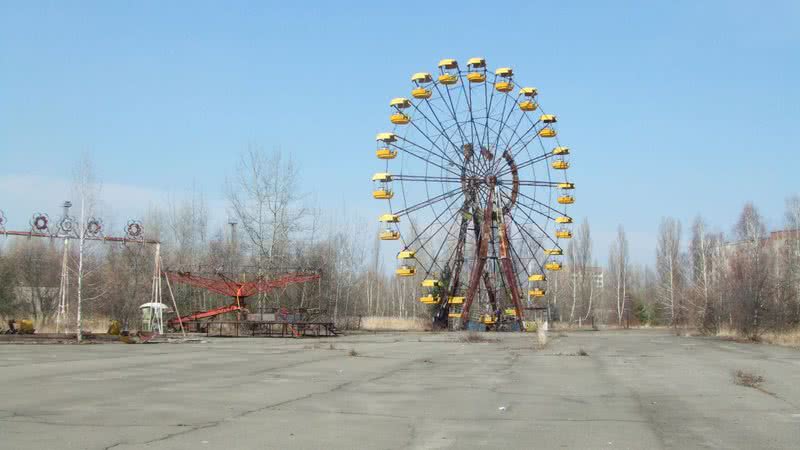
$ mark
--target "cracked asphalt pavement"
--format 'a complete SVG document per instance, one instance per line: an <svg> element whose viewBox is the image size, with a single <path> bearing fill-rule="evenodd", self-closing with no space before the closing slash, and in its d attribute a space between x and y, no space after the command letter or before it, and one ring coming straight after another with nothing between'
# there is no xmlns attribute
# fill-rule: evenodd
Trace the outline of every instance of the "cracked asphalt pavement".
<svg viewBox="0 0 800 450"><path fill-rule="evenodd" d="M460 333L396 333L364 334L322 339L211 339L203 343L130 345L0 345L0 448L19 449L232 449L571 448L798 448L800 444L800 354L799 350L702 338L681 338L660 330L551 333L551 342L545 349L535 349L535 335L510 334L487 335L497 342L462 343ZM733 381L737 369L753 372L766 377L759 389L736 385ZM589 356L577 355L582 348Z"/></svg>

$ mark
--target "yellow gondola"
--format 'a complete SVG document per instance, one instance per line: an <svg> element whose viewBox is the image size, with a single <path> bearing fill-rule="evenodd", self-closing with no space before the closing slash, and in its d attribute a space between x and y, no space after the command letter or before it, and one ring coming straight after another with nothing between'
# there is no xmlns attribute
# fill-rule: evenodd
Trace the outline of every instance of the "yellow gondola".
<svg viewBox="0 0 800 450"><path fill-rule="evenodd" d="M397 256L398 259L414 259L415 257L415 251L411 250L404 250L400 252L399 252Z"/></svg>
<svg viewBox="0 0 800 450"><path fill-rule="evenodd" d="M551 165L553 169L560 170L565 170L569 168L570 166L569 162L560 159L558 160L553 161Z"/></svg>
<svg viewBox="0 0 800 450"><path fill-rule="evenodd" d="M403 125L408 124L410 121L410 117L402 113L395 113L390 116L390 119L391 123L398 125Z"/></svg>
<svg viewBox="0 0 800 450"><path fill-rule="evenodd" d="M451 304L463 304L465 299L465 297L451 297L448 299L448 303Z"/></svg>
<svg viewBox="0 0 800 450"><path fill-rule="evenodd" d="M379 217L379 221L381 222L388 223L398 223L399 221L399 216L392 214L384 214Z"/></svg>
<svg viewBox="0 0 800 450"><path fill-rule="evenodd" d="M397 136L393 133L389 132L381 132L383 133L378 133L376 136L376 141L380 141L386 143L391 143L396 141L397 140Z"/></svg>
<svg viewBox="0 0 800 450"><path fill-rule="evenodd" d="M413 89L411 93L414 98L419 99L429 99L432 95L432 91L428 89L422 87L418 87Z"/></svg>
<svg viewBox="0 0 800 450"><path fill-rule="evenodd" d="M404 98L395 98L390 101L390 107L393 107L399 109L403 109L407 108L411 106L411 102L408 99Z"/></svg>
<svg viewBox="0 0 800 450"><path fill-rule="evenodd" d="M514 87L513 82L507 81L501 81L495 83L495 88L498 92L507 93L512 91Z"/></svg>
<svg viewBox="0 0 800 450"><path fill-rule="evenodd" d="M399 240L400 236L400 232L393 230L388 229L381 231L379 235L380 240Z"/></svg>
<svg viewBox="0 0 800 450"><path fill-rule="evenodd" d="M544 114L540 116L540 120L544 123L555 123L557 122L557 118L555 115L549 114Z"/></svg>
<svg viewBox="0 0 800 450"><path fill-rule="evenodd" d="M439 61L438 67L443 70L449 70L456 69L458 68L458 64L456 60L454 59L443 59Z"/></svg>
<svg viewBox="0 0 800 450"><path fill-rule="evenodd" d="M520 110L527 112L534 111L538 108L538 106L534 101L530 100L527 100L520 102L519 105Z"/></svg>
<svg viewBox="0 0 800 450"><path fill-rule="evenodd" d="M533 289L528 292L531 297L542 297L545 295L545 291L544 289L540 289L536 288L538 289Z"/></svg>
<svg viewBox="0 0 800 450"><path fill-rule="evenodd" d="M438 302L433 296L427 295L429 296L424 296L419 298L419 301L422 303L427 304L431 304L438 303Z"/></svg>
<svg viewBox="0 0 800 450"><path fill-rule="evenodd" d="M378 189L373 191L373 199L388 200L392 198L393 198L393 193L391 190L383 189Z"/></svg>
<svg viewBox="0 0 800 450"><path fill-rule="evenodd" d="M542 128L539 133L539 136L545 138L550 138L555 137L557 133L554 129L548 127Z"/></svg>
<svg viewBox="0 0 800 450"><path fill-rule="evenodd" d="M446 71L451 70L458 70L458 62L454 59L443 59L439 62L438 66L441 70L441 74L438 78L439 83L446 85L456 84L459 78L454 74Z"/></svg>
<svg viewBox="0 0 800 450"><path fill-rule="evenodd" d="M506 315L515 316L517 315L517 313L516 309L512 308L507 308L503 311Z"/></svg>
<svg viewBox="0 0 800 450"><path fill-rule="evenodd" d="M513 75L513 69L512 69L508 67L504 67L496 69L495 74L497 76L505 78L511 78Z"/></svg>
<svg viewBox="0 0 800 450"><path fill-rule="evenodd" d="M419 99L426 99L430 98L432 94L431 90L422 87L422 85L430 83L433 81L431 74L426 72L419 72L412 75L412 81L418 86L412 90L412 97Z"/></svg>
<svg viewBox="0 0 800 450"><path fill-rule="evenodd" d="M561 224L572 224L573 222L572 218L567 216L560 216L555 219L556 223Z"/></svg>
<svg viewBox="0 0 800 450"><path fill-rule="evenodd" d="M524 87L520 89L519 94L519 95L523 95L527 97L534 97L538 94L538 90L536 88L532 87Z"/></svg>
<svg viewBox="0 0 800 450"><path fill-rule="evenodd" d="M377 182L391 182L392 178L391 174L387 173L377 173L372 176L372 181Z"/></svg>
<svg viewBox="0 0 800 450"><path fill-rule="evenodd" d="M533 274L528 277L528 280L533 282L540 281L546 281L546 276L543 274Z"/></svg>
<svg viewBox="0 0 800 450"><path fill-rule="evenodd" d="M496 318L492 315L486 314L480 316L480 321L485 324L487 325L491 325L497 322Z"/></svg>
<svg viewBox="0 0 800 450"><path fill-rule="evenodd" d="M485 82L486 78L485 74L481 72L469 72L467 75L467 79L472 83L481 83Z"/></svg>
<svg viewBox="0 0 800 450"><path fill-rule="evenodd" d="M569 152L569 147L558 146L560 147L555 147L552 152L552 154L558 156L563 155L567 155L571 152Z"/></svg>
<svg viewBox="0 0 800 450"><path fill-rule="evenodd" d="M397 155L397 150L392 150L388 148L384 147L383 147L376 150L376 154L377 158L382 159L394 159Z"/></svg>
<svg viewBox="0 0 800 450"><path fill-rule="evenodd" d="M411 266L406 266L404 265L397 269L396 270L396 274L397 276L406 277L413 276L417 273L415 267Z"/></svg>
<svg viewBox="0 0 800 450"><path fill-rule="evenodd" d="M436 279L426 279L420 284L424 287L430 287L428 288L438 287L442 285L440 280Z"/></svg>
<svg viewBox="0 0 800 450"><path fill-rule="evenodd" d="M419 85L422 84L426 84L432 82L432 76L430 73L424 72L421 72L413 74L411 80L415 83Z"/></svg>
<svg viewBox="0 0 800 450"><path fill-rule="evenodd" d="M563 253L562 249L558 248L553 248L555 249L544 249L544 253L547 255L554 256L559 256L563 254Z"/></svg>
<svg viewBox="0 0 800 450"><path fill-rule="evenodd" d="M564 196L559 196L557 200L559 204L572 204L575 202L575 198L573 196L567 195L562 195Z"/></svg>
<svg viewBox="0 0 800 450"><path fill-rule="evenodd" d="M485 59L481 58L472 58L467 61L467 66L469 70L467 77L468 80L473 83L481 83L486 80L485 69Z"/></svg>
<svg viewBox="0 0 800 450"><path fill-rule="evenodd" d="M441 74L438 78L439 83L443 84L444 85L453 85L457 83L458 79L458 77L452 74L448 73L443 73L445 74Z"/></svg>
<svg viewBox="0 0 800 450"><path fill-rule="evenodd" d="M545 264L545 269L551 271L558 271L562 269L562 265L560 263L556 262L550 262Z"/></svg>
<svg viewBox="0 0 800 450"><path fill-rule="evenodd" d="M569 230L563 229L561 229L556 231L555 235L557 238L568 239L572 238L572 232Z"/></svg>
<svg viewBox="0 0 800 450"><path fill-rule="evenodd" d="M561 189L574 189L575 187L574 183L568 182L561 182L563 183L559 183L558 186Z"/></svg>
<svg viewBox="0 0 800 450"><path fill-rule="evenodd" d="M448 313L448 317L451 318L459 318L461 317L461 313L455 312L450 312L452 313Z"/></svg>

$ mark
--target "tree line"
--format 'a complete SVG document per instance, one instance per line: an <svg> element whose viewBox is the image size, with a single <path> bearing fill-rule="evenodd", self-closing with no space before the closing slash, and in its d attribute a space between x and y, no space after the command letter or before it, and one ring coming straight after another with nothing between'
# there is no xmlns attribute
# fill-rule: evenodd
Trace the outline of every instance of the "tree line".
<svg viewBox="0 0 800 450"><path fill-rule="evenodd" d="M207 199L197 187L182 199L168 199L165 205L150 207L143 218L148 238L160 240L163 269L211 274L224 273L263 277L296 270L316 270L322 275L319 282L292 286L249 299L250 310L281 307L309 309L342 325L358 316L431 317L431 308L416 301L422 293L419 279L396 278L384 261L375 224L342 210L335 214L316 205L301 188L298 164L282 153L251 149L240 158L235 176L224 183L230 223L212 227ZM712 231L702 217L695 218L685 238L684 227L676 218L662 218L652 264L631 263L626 231L620 226L603 265L596 261L589 221L579 224L565 249L565 270L549 274L544 301L549 307L550 320L563 323L646 324L696 328L711 334L728 327L749 336L797 326L800 319L800 196L787 199L784 232L770 233L755 205L747 204L729 233ZM136 329L140 305L151 300L156 255L153 246L135 243L119 244L90 241L68 247L66 265L68 327L78 327L78 310L96 330L112 318ZM32 239L8 238L0 247L0 315L6 318L32 318L40 329L51 329L58 312L63 283L64 247L61 239ZM80 221L103 211L90 161L84 160L76 169L76 189L84 209ZM186 313L223 305L231 300L187 285L171 286L179 312Z"/></svg>

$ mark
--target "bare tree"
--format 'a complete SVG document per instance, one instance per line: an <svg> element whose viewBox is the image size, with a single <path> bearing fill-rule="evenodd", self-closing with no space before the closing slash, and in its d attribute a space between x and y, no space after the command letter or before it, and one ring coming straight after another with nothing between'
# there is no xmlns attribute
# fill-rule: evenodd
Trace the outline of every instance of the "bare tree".
<svg viewBox="0 0 800 450"><path fill-rule="evenodd" d="M610 248L608 269L612 279L612 285L616 295L617 324L621 326L626 306L626 300L628 281L629 258L628 243L625 233L624 228L620 225L617 232L617 238Z"/></svg>
<svg viewBox="0 0 800 450"><path fill-rule="evenodd" d="M572 291L572 303L570 311L570 322L574 321L577 302L579 298L584 305L584 310L585 314L584 319L589 317L591 313L592 303L594 275L590 264L592 260L592 242L590 228L588 220L584 219L580 226L576 235L570 242L567 251L567 257L570 273L570 279Z"/></svg>
<svg viewBox="0 0 800 450"><path fill-rule="evenodd" d="M673 218L663 218L659 227L659 233L657 247L656 269L659 283L658 287L658 303L666 310L671 325L676 327L681 323L683 316L682 312L683 306L682 296L683 274L683 267L681 261L680 247L681 237L681 223Z"/></svg>
<svg viewBox="0 0 800 450"><path fill-rule="evenodd" d="M92 161L89 154L84 153L74 170L73 181L73 187L79 203L79 215L77 223L79 246L78 250L76 324L77 341L82 341L82 305L84 298L84 261L86 257L86 238L89 231L90 222L95 214L97 192L99 188L95 175Z"/></svg>
<svg viewBox="0 0 800 450"><path fill-rule="evenodd" d="M744 207L738 221L734 228L734 236L737 240L731 260L732 274L732 297L737 307L733 311L734 324L739 331L750 337L757 337L761 331L761 316L766 307L770 287L770 274L773 262L767 248L767 233L763 220L754 205L748 203Z"/></svg>
<svg viewBox="0 0 800 450"><path fill-rule="evenodd" d="M303 230L303 221L307 214L307 208L301 203L305 195L300 191L299 171L291 158L284 158L280 151L266 155L259 150L251 149L241 159L236 171L237 176L228 183L228 197L233 213L238 220L255 254L256 261L260 269L273 268L286 262L292 234Z"/></svg>

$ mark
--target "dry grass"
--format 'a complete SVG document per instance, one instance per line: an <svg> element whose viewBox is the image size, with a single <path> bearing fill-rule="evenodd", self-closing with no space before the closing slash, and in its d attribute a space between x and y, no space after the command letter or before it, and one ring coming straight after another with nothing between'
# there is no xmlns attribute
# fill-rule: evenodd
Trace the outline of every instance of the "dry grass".
<svg viewBox="0 0 800 450"><path fill-rule="evenodd" d="M800 347L800 329L795 329L782 332L774 332L766 333L761 336L761 341L771 344L792 347Z"/></svg>
<svg viewBox="0 0 800 450"><path fill-rule="evenodd" d="M481 343L498 342L498 338L486 336L486 333L481 333L473 331L470 331L460 337L460 341L467 343Z"/></svg>
<svg viewBox="0 0 800 450"><path fill-rule="evenodd" d="M763 376L741 370L738 370L734 375L734 383L738 385L743 386L760 389L760 386L765 380Z"/></svg>
<svg viewBox="0 0 800 450"><path fill-rule="evenodd" d="M369 316L362 318L361 327L363 330L376 331L426 331L430 329L429 319L417 318L383 317L375 316Z"/></svg>
<svg viewBox="0 0 800 450"><path fill-rule="evenodd" d="M789 330L773 332L766 332L756 336L745 336L733 329L722 327L717 331L716 336L738 342L761 342L769 344L789 347L800 348L800 328Z"/></svg>

